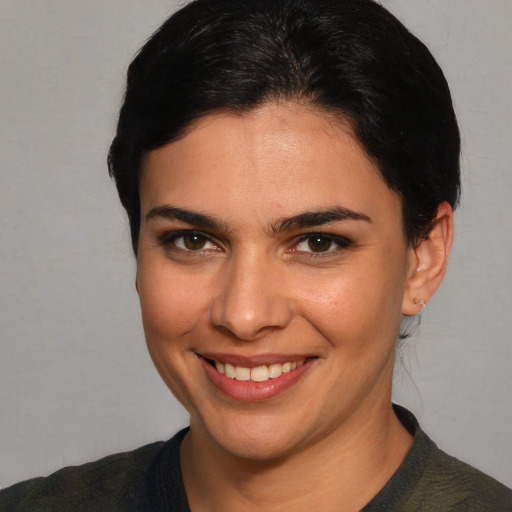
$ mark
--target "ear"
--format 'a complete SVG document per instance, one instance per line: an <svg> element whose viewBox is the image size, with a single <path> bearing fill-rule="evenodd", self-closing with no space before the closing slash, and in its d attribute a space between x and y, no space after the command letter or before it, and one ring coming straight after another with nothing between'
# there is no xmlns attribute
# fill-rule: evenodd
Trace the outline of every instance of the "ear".
<svg viewBox="0 0 512 512"><path fill-rule="evenodd" d="M419 313L431 299L443 281L446 272L454 234L452 209L448 203L443 202L438 207L432 228L428 236L417 245L411 248L409 271L402 307L402 314L409 316L413 316Z"/></svg>

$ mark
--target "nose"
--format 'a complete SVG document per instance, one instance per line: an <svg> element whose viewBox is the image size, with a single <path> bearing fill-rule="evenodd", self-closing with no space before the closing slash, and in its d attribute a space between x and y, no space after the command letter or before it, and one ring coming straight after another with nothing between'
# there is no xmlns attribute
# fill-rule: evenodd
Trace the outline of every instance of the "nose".
<svg viewBox="0 0 512 512"><path fill-rule="evenodd" d="M281 267L249 257L232 261L221 277L217 295L212 300L210 311L211 321L215 326L230 331L237 339L249 341L258 339L268 332L285 328L291 320L293 315L292 301L287 295L286 279Z"/></svg>

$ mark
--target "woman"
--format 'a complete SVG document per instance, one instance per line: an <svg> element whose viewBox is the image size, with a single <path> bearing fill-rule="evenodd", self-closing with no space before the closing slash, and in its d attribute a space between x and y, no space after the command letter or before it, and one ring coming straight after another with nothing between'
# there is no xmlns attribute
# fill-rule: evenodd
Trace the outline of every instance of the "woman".
<svg viewBox="0 0 512 512"><path fill-rule="evenodd" d="M108 164L129 217L137 268L137 285L149 352L164 381L190 413L190 427L169 440L81 467L65 469L46 479L29 481L5 490L0 502L6 510L281 510L510 510L511 492L492 479L440 451L421 430L411 413L390 403L396 341L401 337L401 319L419 314L443 281L453 237L453 211L459 196L459 134L446 81L428 50L382 7L368 0L197 1L172 16L141 50L129 69L127 90Z"/></svg>

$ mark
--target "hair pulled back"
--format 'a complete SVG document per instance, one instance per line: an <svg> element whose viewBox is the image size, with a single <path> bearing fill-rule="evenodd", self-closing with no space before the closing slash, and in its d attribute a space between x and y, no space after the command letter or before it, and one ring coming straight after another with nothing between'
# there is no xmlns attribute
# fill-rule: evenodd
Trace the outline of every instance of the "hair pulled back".
<svg viewBox="0 0 512 512"><path fill-rule="evenodd" d="M459 169L460 138L448 86L440 68L427 48L384 8L371 0L195 0L171 16L143 46L129 67L126 91L108 161L110 173L115 179L121 201L128 214L133 246L136 254L140 225L139 179L146 153L181 137L192 121L217 110L249 111L270 100L295 100L306 101L329 114L349 122L357 139L378 168L389 188L399 194L402 202L405 235L411 244L428 235L439 204L446 201L454 208L457 204L460 186Z"/></svg>

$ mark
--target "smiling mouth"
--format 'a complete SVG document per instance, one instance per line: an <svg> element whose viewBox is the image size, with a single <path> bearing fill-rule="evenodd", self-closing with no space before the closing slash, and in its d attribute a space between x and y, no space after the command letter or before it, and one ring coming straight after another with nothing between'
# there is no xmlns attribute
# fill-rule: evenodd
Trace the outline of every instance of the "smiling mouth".
<svg viewBox="0 0 512 512"><path fill-rule="evenodd" d="M286 362L282 364L276 363L266 365L262 365L250 368L212 360L208 360L209 363L216 368L218 372L228 378L240 381L244 381L263 382L281 377L284 374L295 370L300 367L305 363L306 359L300 359L302 360Z"/></svg>

